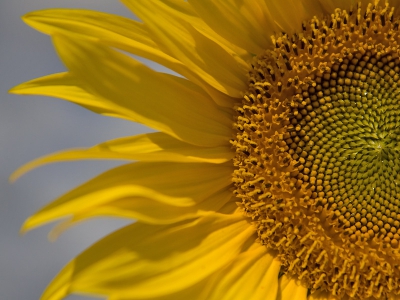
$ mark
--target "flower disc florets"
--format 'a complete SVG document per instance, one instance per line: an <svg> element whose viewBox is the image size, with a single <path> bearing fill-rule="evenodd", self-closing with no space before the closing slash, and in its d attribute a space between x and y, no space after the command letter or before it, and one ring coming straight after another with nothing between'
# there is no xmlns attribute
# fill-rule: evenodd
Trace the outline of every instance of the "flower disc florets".
<svg viewBox="0 0 400 300"><path fill-rule="evenodd" d="M399 20L394 17L394 9L377 1L363 9L360 5L349 12L337 9L329 18L315 19L303 24L303 32L290 36L283 34L273 37L275 48L257 56L251 67L248 90L241 103L236 106L237 116L235 123L237 134L232 143L236 149L234 181L237 195L241 200L240 204L246 215L252 218L257 229L260 242L270 248L278 250L284 272L297 275L312 291L321 288L341 297L346 295L360 299L371 297L379 299L389 298L400 294L400 71Z"/></svg>

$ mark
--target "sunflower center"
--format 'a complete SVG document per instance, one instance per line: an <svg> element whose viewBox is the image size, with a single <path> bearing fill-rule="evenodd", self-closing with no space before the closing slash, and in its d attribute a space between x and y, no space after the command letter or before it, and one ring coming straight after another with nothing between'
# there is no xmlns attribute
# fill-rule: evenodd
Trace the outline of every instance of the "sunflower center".
<svg viewBox="0 0 400 300"><path fill-rule="evenodd" d="M400 188L398 184L400 133L400 109L399 104L400 92L399 59L394 57L391 51L380 55L373 46L364 53L357 52L349 54L339 63L333 64L330 71L314 78L315 84L309 86L305 85L297 95L304 102L290 111L297 116L290 119L289 131L295 133L283 140L289 148L288 152L292 158L300 162L297 178L312 185L312 199L318 199L321 206L327 205L339 219L340 225L350 236L351 241L356 242L358 236L367 239L377 237L397 248L400 230L398 218Z"/></svg>
<svg viewBox="0 0 400 300"><path fill-rule="evenodd" d="M364 9L360 6L348 12L337 9L329 18L320 19L314 18L303 25L303 31L290 37L286 33L272 37L275 48L255 57L249 73L249 88L242 100L235 108L237 112L235 124L237 135L231 142L236 149L234 180L237 196L242 200L240 205L247 216L251 217L258 231L259 241L270 248L278 250L284 272L296 274L312 291L321 288L341 297L346 295L363 299L372 296L379 299L400 294L400 157L400 94L399 21L394 18L394 9L387 4L380 6L378 0Z"/></svg>

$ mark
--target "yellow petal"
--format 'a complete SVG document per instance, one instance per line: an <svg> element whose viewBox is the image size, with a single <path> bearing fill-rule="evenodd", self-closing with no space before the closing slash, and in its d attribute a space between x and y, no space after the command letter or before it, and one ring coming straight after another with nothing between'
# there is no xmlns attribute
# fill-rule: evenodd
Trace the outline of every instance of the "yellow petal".
<svg viewBox="0 0 400 300"><path fill-rule="evenodd" d="M209 0L189 0L189 2L194 8L197 14L212 28L222 36L236 45L245 49L249 52L255 54L259 54L272 45L270 37L274 33L274 29L269 21L263 1L248 1L222 0L213 1Z"/></svg>
<svg viewBox="0 0 400 300"><path fill-rule="evenodd" d="M132 160L149 161L192 162L223 163L231 160L233 155L232 151L229 146L224 146L208 148L195 146L180 141L163 133L157 132L129 137L120 138L102 143L91 148L79 149L72 149L54 153L34 160L24 165L18 169L11 175L10 180L14 181L23 174L35 168L49 163L85 159L101 159Z"/></svg>
<svg viewBox="0 0 400 300"><path fill-rule="evenodd" d="M262 1L244 0L239 1L233 0L219 0L215 1L207 0L189 0L189 2L194 8L197 13L217 32L236 45L240 45L252 53L256 55L272 46L270 37L278 32L293 33L298 32L301 28L302 22L311 18L315 15L319 16L321 12L321 4L322 0L304 0L272 1L266 0Z"/></svg>
<svg viewBox="0 0 400 300"><path fill-rule="evenodd" d="M275 25L276 31L284 32L289 34L293 34L301 30L302 22L309 20L314 16L320 17L322 9L320 4L322 0L303 0L301 1L297 0L275 1L263 0L265 1L269 11L269 19L274 21Z"/></svg>
<svg viewBox="0 0 400 300"><path fill-rule="evenodd" d="M152 224L169 224L176 223L183 220L190 219L204 215L223 209L229 209L233 212L237 207L235 202L237 199L233 198L230 188L225 188L208 197L201 202L189 207L177 207L163 202L159 202L147 197L140 197L117 199L117 200L104 203L100 203L96 206L81 210L79 210L70 218L57 224L50 232L48 236L50 240L55 241L61 233L75 225L81 221L92 217L107 216L123 217L137 220L143 223Z"/></svg>
<svg viewBox="0 0 400 300"><path fill-rule="evenodd" d="M127 56L93 41L69 37L55 36L54 41L58 53L72 74L84 85L86 90L129 110L132 120L139 122L166 133L189 143L202 146L218 146L226 144L231 135L231 117L215 105L213 101L196 86L184 79L167 74L159 73L154 71L135 60Z"/></svg>
<svg viewBox="0 0 400 300"><path fill-rule="evenodd" d="M241 300L245 299L258 300L275 299L278 291L278 277L281 264L275 257L275 253L268 251L265 246L258 244L254 244L252 248L242 253L227 267L213 275L213 282L207 282L207 288L211 292L202 299L213 300Z"/></svg>
<svg viewBox="0 0 400 300"><path fill-rule="evenodd" d="M25 95L41 95L61 98L82 106L90 110L103 115L122 118L126 119L130 119L130 114L129 110L105 99L87 92L82 86L82 83L78 81L75 77L68 73L57 73L32 80L21 84L12 88L9 92L14 94Z"/></svg>
<svg viewBox="0 0 400 300"><path fill-rule="evenodd" d="M89 39L101 41L103 44L123 50L148 59L172 69L178 69L183 66L179 61L173 58L162 51L158 47L149 36L143 24L127 18L106 13L87 10L75 9L47 9L45 10L31 12L25 15L22 19L30 26L42 32L50 35L54 35L58 33L65 34L74 34Z"/></svg>
<svg viewBox="0 0 400 300"><path fill-rule="evenodd" d="M244 45L236 45L230 41L226 39L213 29L206 24L203 19L198 16L196 12L191 5L187 1L165 0L161 0L162 4L167 6L169 8L173 8L173 10L168 9L169 16L174 19L181 20L184 22L188 23L199 32L219 45L224 48L225 51L229 52L229 54L237 59L237 63L242 64L243 67L248 68L248 62L252 57L252 53L244 49ZM242 59L238 59L239 56ZM129 3L129 0L126 2Z"/></svg>
<svg viewBox="0 0 400 300"><path fill-rule="evenodd" d="M58 300L71 293L80 292L103 295L116 299L135 299L150 298L173 293L193 285L207 277L226 265L236 257L248 240L254 238L254 230L243 218L240 214L229 215L213 214L190 222L184 222L178 225L164 226L145 225L138 223L128 226L110 235L94 245L70 262L53 281L42 296L41 300Z"/></svg>
<svg viewBox="0 0 400 300"><path fill-rule="evenodd" d="M146 206L140 206L145 203L144 198L176 207L189 207L201 202L231 184L231 175L233 168L230 164L180 163L155 163L139 162L118 167L102 174L62 196L46 206L32 216L24 223L22 230L24 231L48 222L64 217L96 214L96 208L102 213L108 213L104 210L105 206L116 206L112 214L119 210L140 208L144 211L136 213L151 216L151 212L145 212L146 207L153 207L157 203L150 203ZM126 199L134 200L138 197L138 204L126 205ZM120 216L129 215L129 211Z"/></svg>
<svg viewBox="0 0 400 300"><path fill-rule="evenodd" d="M184 300L188 299L195 300L209 300L216 299L221 300L225 299L234 300L241 300L245 299L258 300L275 299L278 286L278 275L281 263L275 259L274 253L268 252L266 248L258 244L255 244L253 240L249 240L247 244L251 247L244 246L242 252L226 266L199 282L175 293L147 298L134 298L137 300L176 300L180 299ZM116 296L107 298L110 300L132 300L132 298L125 298Z"/></svg>
<svg viewBox="0 0 400 300"><path fill-rule="evenodd" d="M205 84L181 62L160 50L153 40L149 37L149 33L146 30L146 26L138 22L121 17L99 12L86 10L68 9L46 9L46 10L31 12L24 16L23 19L27 24L40 31L51 35L62 34L67 35L71 34L88 39L97 40L103 44L120 49L153 61L166 67L182 75L197 84ZM216 103L225 107L232 107L233 100L223 95L218 95L217 91L209 86L203 86L212 97ZM205 26L201 19L191 15L190 24L196 23L196 26L204 30ZM182 5L180 4L174 8L179 9L179 13L188 15L188 11L182 9ZM249 57L236 48L238 54L244 57Z"/></svg>
<svg viewBox="0 0 400 300"><path fill-rule="evenodd" d="M307 300L308 289L302 285L301 284L298 280L288 276L284 275L279 279L279 286L277 300Z"/></svg>
<svg viewBox="0 0 400 300"><path fill-rule="evenodd" d="M140 19L144 21L152 37L163 51L178 59L188 67L195 74L201 77L203 80L216 89L233 97L240 97L241 93L246 87L246 70L219 44L209 39L198 31L186 20L179 15L175 14L174 8L168 5L168 1L150 0L122 0Z"/></svg>
<svg viewBox="0 0 400 300"><path fill-rule="evenodd" d="M176 293L148 298L148 300L175 300L180 299L184 300L188 299L195 300L241 300L245 299L258 300L263 300L276 299L278 287L278 277L281 264L275 257L275 253L268 251L265 247L249 239L250 248L246 248L233 260L228 265L214 273L200 282ZM112 297L108 300L131 300L130 298ZM134 299L139 300L139 298Z"/></svg>

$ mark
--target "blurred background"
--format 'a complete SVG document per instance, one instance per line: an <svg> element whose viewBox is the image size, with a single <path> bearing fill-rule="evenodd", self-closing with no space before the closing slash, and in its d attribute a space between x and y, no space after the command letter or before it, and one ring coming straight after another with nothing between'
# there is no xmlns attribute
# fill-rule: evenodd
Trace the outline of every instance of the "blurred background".
<svg viewBox="0 0 400 300"><path fill-rule="evenodd" d="M15 183L9 184L8 177L16 168L37 157L66 148L87 147L107 140L150 130L140 125L121 120L104 117L62 100L49 98L11 95L7 93L10 88L22 82L45 75L66 70L55 53L49 37L35 31L23 23L20 18L25 13L46 8L85 8L133 17L129 12L118 0L0 0L0 177L0 300L37 300L49 282L67 262L97 240L130 221L119 219L107 219L93 220L73 228L64 233L54 242L48 242L47 235L53 225L48 225L32 231L23 236L19 234L20 227L26 218L56 197L107 169L122 163L107 161L82 161L49 165L35 170L25 175ZM88 298L81 296L69 296L67 300L83 300Z"/></svg>

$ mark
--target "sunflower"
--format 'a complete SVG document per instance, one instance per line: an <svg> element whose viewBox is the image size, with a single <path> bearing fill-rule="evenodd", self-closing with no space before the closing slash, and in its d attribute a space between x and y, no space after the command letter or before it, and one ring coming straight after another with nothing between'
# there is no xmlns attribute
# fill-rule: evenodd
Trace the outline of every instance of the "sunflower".
<svg viewBox="0 0 400 300"><path fill-rule="evenodd" d="M400 76L399 14L394 10L399 4L393 1L299 0L122 0L142 22L108 14L85 10L53 9L30 13L23 18L26 23L52 37L56 50L69 71L33 80L13 88L11 92L19 94L36 94L60 97L98 113L145 124L158 132L113 140L85 149L72 149L40 158L24 166L14 174L14 178L39 165L59 161L83 159L124 159L132 162L106 172L65 194L30 217L23 226L23 231L62 218L67 218L56 228L57 232L88 218L99 216L127 217L137 221L102 239L67 264L42 295L43 300L60 300L73 292L106 297L111 300L241 299L398 299L400 292ZM126 53L149 59L174 71L178 76L153 71Z"/></svg>

